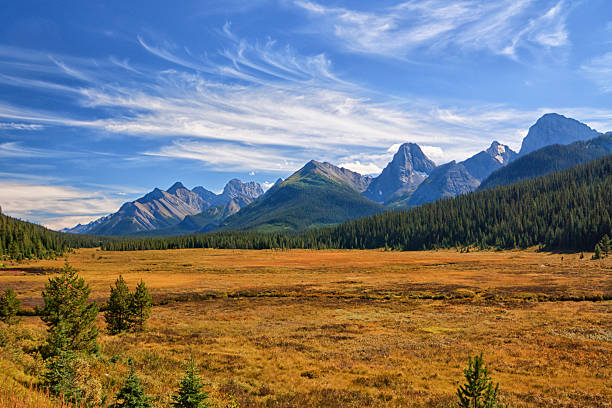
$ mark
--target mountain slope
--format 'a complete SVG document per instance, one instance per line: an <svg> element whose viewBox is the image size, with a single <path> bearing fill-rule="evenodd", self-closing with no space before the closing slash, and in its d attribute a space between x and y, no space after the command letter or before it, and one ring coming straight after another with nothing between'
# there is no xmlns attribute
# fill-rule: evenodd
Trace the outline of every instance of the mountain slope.
<svg viewBox="0 0 612 408"><path fill-rule="evenodd" d="M480 181L484 180L487 177L494 171L508 164L517 157L517 153L513 151L507 146L494 141L489 148L467 159L461 163L474 178Z"/></svg>
<svg viewBox="0 0 612 408"><path fill-rule="evenodd" d="M538 245L551 250L592 250L604 234L612 234L612 155L559 172L498 188L475 192L431 203L405 211L391 211L351 221L332 227L304 231L298 234L262 233L251 231L225 231L194 236L104 243L105 250L138 250L176 248L302 248L323 249L330 248L353 249L393 248L405 250L415 250L470 246L506 248L524 248Z"/></svg>
<svg viewBox="0 0 612 408"><path fill-rule="evenodd" d="M528 154L519 158L505 167L500 169L493 173L480 185L479 190L510 184L522 180L540 176L557 171L563 170L604 156L612 154L612 132L587 141L581 141L573 143L569 145L556 145L548 146Z"/></svg>
<svg viewBox="0 0 612 408"><path fill-rule="evenodd" d="M434 201L439 199L452 197L470 192L476 189L480 183L477 179L473 177L463 164L453 161L444 165L437 167L425 181L419 185L417 189L412 193L407 202L408 206L415 206Z"/></svg>
<svg viewBox="0 0 612 408"><path fill-rule="evenodd" d="M367 198L380 203L385 202L392 198L415 190L420 183L429 175L436 166L422 151L419 146L413 143L407 143L402 145L394 156L392 160L385 168L380 175L371 182L364 194Z"/></svg>
<svg viewBox="0 0 612 408"><path fill-rule="evenodd" d="M576 120L554 113L548 113L539 118L535 124L531 126L526 136L523 140L519 155L522 156L549 145L558 144L566 145L578 141L591 139L600 135L600 133L592 129L586 125Z"/></svg>
<svg viewBox="0 0 612 408"><path fill-rule="evenodd" d="M397 197L385 205L390 208L396 209L407 208L438 200L438 199L451 197L473 191L479 186L480 182L495 170L505 166L518 155L508 147L494 141L489 148L459 163L451 162L436 168L417 188L414 192Z"/></svg>
<svg viewBox="0 0 612 408"><path fill-rule="evenodd" d="M63 232L80 233L98 235L127 235L140 234L174 227L188 216L199 214L212 207L220 206L224 207L233 201L232 208L236 206L241 207L250 203L264 192L260 185L254 182L243 183L236 179L232 179L225 187L221 194L217 195L201 187L197 187L192 191L188 189L181 183L177 182L166 191L157 188L139 199L132 202L124 203L117 212L96 220L85 226L79 225ZM228 214L228 211L222 210L221 213Z"/></svg>
<svg viewBox="0 0 612 408"><path fill-rule="evenodd" d="M368 185L368 178L345 169L339 168L330 164L312 161L250 205L241 209L238 213L230 217L221 224L220 228L224 230L237 230L254 229L264 231L284 231L301 230L318 226L334 224L355 218L373 214L382 211L382 207L359 194Z"/></svg>

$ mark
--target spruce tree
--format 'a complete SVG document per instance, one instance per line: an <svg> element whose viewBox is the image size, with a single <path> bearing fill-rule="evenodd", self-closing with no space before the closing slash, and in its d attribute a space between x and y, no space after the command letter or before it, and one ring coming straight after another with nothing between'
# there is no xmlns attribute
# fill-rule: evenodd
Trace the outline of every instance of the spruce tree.
<svg viewBox="0 0 612 408"><path fill-rule="evenodd" d="M113 408L151 408L152 406L151 399L145 392L140 380L136 375L132 367L130 369L129 374L123 386L116 395L115 400L115 404L112 405Z"/></svg>
<svg viewBox="0 0 612 408"><path fill-rule="evenodd" d="M110 287L110 296L107 305L107 309L104 313L105 320L108 326L108 330L110 334L116 334L128 330L130 326L130 312L131 295L123 277L120 275L115 283L115 287Z"/></svg>
<svg viewBox="0 0 612 408"><path fill-rule="evenodd" d="M142 330L146 321L149 317L152 306L152 298L144 282L142 280L138 285L130 300L130 321L132 329L137 330Z"/></svg>
<svg viewBox="0 0 612 408"><path fill-rule="evenodd" d="M457 395L459 402L458 408L493 408L504 407L498 401L498 392L499 384L493 385L487 369L483 362L482 353L481 354L469 359L468 368L463 371L467 382L463 385L460 385L457 390Z"/></svg>
<svg viewBox="0 0 612 408"><path fill-rule="evenodd" d="M592 257L593 260L601 259L602 257L602 252L601 247L599 243L595 244L594 253Z"/></svg>
<svg viewBox="0 0 612 408"><path fill-rule="evenodd" d="M98 349L97 341L98 330L95 323L99 308L93 303L88 303L88 297L90 293L90 288L85 282L67 262L60 275L54 278L50 278L42 294L44 305L42 309L41 318L48 326L47 349L48 355L54 355L62 351L82 352L86 354L95 353Z"/></svg>
<svg viewBox="0 0 612 408"><path fill-rule="evenodd" d="M9 325L17 324L20 320L18 314L21 308L21 302L17 298L15 293L12 288L8 288L0 297L0 320Z"/></svg>
<svg viewBox="0 0 612 408"><path fill-rule="evenodd" d="M179 390L175 395L173 399L172 406L176 408L206 408L210 406L208 400L208 393L202 391L203 386L201 382L201 379L196 370L194 359L191 358L185 373L180 382Z"/></svg>
<svg viewBox="0 0 612 408"><path fill-rule="evenodd" d="M607 234L605 234L601 239L599 243L600 248L603 256L606 257L610 254L611 248L611 241Z"/></svg>
<svg viewBox="0 0 612 408"><path fill-rule="evenodd" d="M61 396L70 402L78 402L81 398L83 393L76 383L76 362L77 358L75 352L68 350L57 350L53 356L48 357L45 363L45 370L43 377L45 385L49 387L49 390L52 394Z"/></svg>

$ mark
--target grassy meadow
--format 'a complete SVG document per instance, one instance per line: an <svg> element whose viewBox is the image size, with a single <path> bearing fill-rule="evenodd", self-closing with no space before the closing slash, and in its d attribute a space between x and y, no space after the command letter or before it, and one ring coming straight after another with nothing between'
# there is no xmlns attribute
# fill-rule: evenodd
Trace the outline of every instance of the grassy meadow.
<svg viewBox="0 0 612 408"><path fill-rule="evenodd" d="M215 406L226 407L233 399L243 407L447 407L453 400L469 356L482 352L495 381L499 382L503 401L514 407L612 407L612 260L590 260L590 255L540 253L533 251L480 252L434 251L410 252L361 251L307 251L190 250L119 252L81 249L67 258L92 287L91 299L104 303L115 279L122 273L131 289L144 279L156 302L145 332L112 336L100 331L101 356L89 367L109 397L121 386L131 357L138 373L160 406L167 406L182 374L185 360L193 354ZM49 402L24 403L43 365L34 348L44 337L44 325L37 316L26 316L17 328L0 327L0 403L10 407L57 406ZM13 286L26 310L42 304L40 293L49 277L64 265L63 259L5 265L0 271L0 291ZM100 314L99 325L103 330L104 320Z"/></svg>

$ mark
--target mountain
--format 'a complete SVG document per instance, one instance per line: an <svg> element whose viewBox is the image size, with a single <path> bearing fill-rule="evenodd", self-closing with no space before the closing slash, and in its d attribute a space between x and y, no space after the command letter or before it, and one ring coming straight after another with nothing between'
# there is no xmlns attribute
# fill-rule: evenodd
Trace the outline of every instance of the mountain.
<svg viewBox="0 0 612 408"><path fill-rule="evenodd" d="M153 240L108 241L102 244L104 250L139 250L173 248L256 248L365 249L392 248L402 250L414 250L468 247L509 249L539 246L551 250L591 251L605 234L609 235L612 227L612 154L602 158L561 171L494 189L479 191L431 203L405 211L392 211L346 222L334 227L310 230L294 234L271 234L252 231L225 231L209 234Z"/></svg>
<svg viewBox="0 0 612 408"><path fill-rule="evenodd" d="M479 186L480 182L494 171L506 165L516 158L517 154L507 146L494 141L489 148L459 163L451 162L434 169L431 173L414 191L398 196L386 203L387 207L395 209L407 208L444 198L451 197L473 191Z"/></svg>
<svg viewBox="0 0 612 408"><path fill-rule="evenodd" d="M488 177L492 172L508 164L517 157L517 153L513 151L507 146L494 141L489 148L477 154L462 162L461 163L474 178L481 181Z"/></svg>
<svg viewBox="0 0 612 408"><path fill-rule="evenodd" d="M239 230L254 229L262 231L286 231L301 230L314 227L335 224L351 219L374 214L383 210L382 206L360 195L368 186L371 179L349 170L326 163L311 161L302 168L281 183L276 185L260 198L225 220L219 227L223 230Z"/></svg>
<svg viewBox="0 0 612 408"><path fill-rule="evenodd" d="M254 201L254 200L265 193L262 188L257 182L251 182L243 183L237 179L231 179L226 185L222 193L217 198L215 205L225 205L234 199L241 207L247 205Z"/></svg>
<svg viewBox="0 0 612 408"><path fill-rule="evenodd" d="M479 180L472 176L464 164L453 161L435 169L426 180L421 183L415 191L410 196L407 201L408 207L416 206L444 198L448 198L474 191L480 184Z"/></svg>
<svg viewBox="0 0 612 408"><path fill-rule="evenodd" d="M481 190L510 184L522 180L540 176L557 171L563 170L601 157L612 154L612 132L587 141L581 141L566 145L553 145L542 148L519 158L515 161L491 174L487 179L483 181L479 188Z"/></svg>
<svg viewBox="0 0 612 408"><path fill-rule="evenodd" d="M241 202L235 199L231 199L228 203L209 208L202 212L194 215L188 215L179 223L173 226L166 228L158 229L151 231L144 231L133 235L148 237L162 237L184 235L211 231L218 227L225 219L232 215L237 213L242 207Z"/></svg>
<svg viewBox="0 0 612 408"><path fill-rule="evenodd" d="M554 113L548 113L539 118L535 124L531 126L526 136L523 140L519 155L522 156L546 146L556 144L566 145L578 141L591 139L600 135L600 133L592 129L586 125L576 120Z"/></svg>
<svg viewBox="0 0 612 408"><path fill-rule="evenodd" d="M253 182L243 183L235 178L227 184L221 194L217 195L199 186L190 191L180 182L175 183L166 191L157 188L143 197L132 202L124 203L117 212L101 218L86 225L78 225L71 229L62 230L64 232L98 235L126 235L172 228L189 216L199 214L213 207L225 207L233 203L228 209L220 210L223 214L233 213L230 209L247 205L264 193L260 185Z"/></svg>
<svg viewBox="0 0 612 408"><path fill-rule="evenodd" d="M435 167L435 163L426 156L418 145L413 143L405 143L399 149L391 161L385 168L379 176L373 179L363 194L371 200L382 203L387 201L393 197L401 195L415 190L419 184L425 180Z"/></svg>

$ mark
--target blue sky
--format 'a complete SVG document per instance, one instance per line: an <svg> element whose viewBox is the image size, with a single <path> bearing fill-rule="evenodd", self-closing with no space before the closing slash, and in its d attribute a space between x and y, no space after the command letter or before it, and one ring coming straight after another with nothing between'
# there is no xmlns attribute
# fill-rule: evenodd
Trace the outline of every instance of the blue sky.
<svg viewBox="0 0 612 408"><path fill-rule="evenodd" d="M310 159L325 160L364 173L377 174L401 142L417 142L436 163L465 159L497 140L517 149L529 126L543 113L554 111L580 120L601 131L612 130L612 3L608 0L456 0L366 1L240 0L180 1L176 7L165 1L47 1L7 0L0 7L0 203L5 213L56 228L86 222L116 210L122 202L134 199L157 186L165 189L178 179L189 187L200 185L218 192L231 177L268 183L292 173Z"/></svg>

